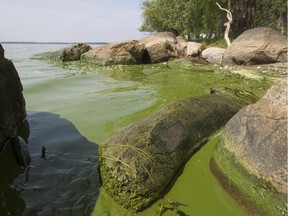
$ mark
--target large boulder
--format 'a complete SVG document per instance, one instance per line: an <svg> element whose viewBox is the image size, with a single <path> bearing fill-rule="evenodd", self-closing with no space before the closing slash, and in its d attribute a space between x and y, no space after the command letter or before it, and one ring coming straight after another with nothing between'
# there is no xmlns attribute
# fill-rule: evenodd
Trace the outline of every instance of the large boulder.
<svg viewBox="0 0 288 216"><path fill-rule="evenodd" d="M186 48L186 44L187 40L182 37L176 37L174 33L168 32L159 32L145 37L139 40L126 41L124 42L110 44L105 46L97 47L85 53L81 56L81 60L90 62L99 65L129 64L157 63L166 61L172 58L175 58L184 55Z"/></svg>
<svg viewBox="0 0 288 216"><path fill-rule="evenodd" d="M238 100L234 95L229 96L225 94L212 94L200 97L194 97L175 102L165 107L152 116L142 120L123 130L113 137L100 147L99 151L99 163L102 182L104 188L120 205L135 212L142 210L163 195L181 168L191 156L205 144L209 136L227 122L240 108L244 106L241 99Z"/></svg>
<svg viewBox="0 0 288 216"><path fill-rule="evenodd" d="M0 157L5 157L1 153L4 149L6 145L13 145L14 151L16 155L16 158L20 165L26 166L29 161L26 160L27 156L27 151L23 145L23 142L19 142L18 136L22 136L26 142L27 140L27 133L29 127L26 121L26 116L25 101L22 93L23 89L17 72L12 62L4 57L4 49L0 43L0 101L1 107L0 112Z"/></svg>
<svg viewBox="0 0 288 216"><path fill-rule="evenodd" d="M174 33L168 32L158 32L160 33L155 33L144 38L139 41L144 44L149 54L150 59L151 63L157 63L166 61L172 58L174 58L179 57L179 56L183 51L183 47L185 47L185 45L183 45L183 38L181 39L176 37ZM181 44L178 43L179 40Z"/></svg>
<svg viewBox="0 0 288 216"><path fill-rule="evenodd" d="M262 27L258 28L252 29L246 31L234 40L230 47L228 47L224 53L223 57L222 64L244 64L248 65L259 64L263 64L279 62L287 62L287 38L278 32L270 28Z"/></svg>
<svg viewBox="0 0 288 216"><path fill-rule="evenodd" d="M103 65L126 64L131 64L150 63L149 55L148 54L143 43L140 42L135 40L131 40L133 41L129 41L118 43L114 43L107 45L97 47L85 53L81 56L81 60L93 63L99 65Z"/></svg>
<svg viewBox="0 0 288 216"><path fill-rule="evenodd" d="M211 162L211 167L213 172L227 191L242 205L246 208L250 215L257 215L284 216L287 212L287 129L287 110L288 106L287 97L288 92L287 77L276 84L255 104L249 105L242 109L226 124L223 135L221 140L215 148Z"/></svg>

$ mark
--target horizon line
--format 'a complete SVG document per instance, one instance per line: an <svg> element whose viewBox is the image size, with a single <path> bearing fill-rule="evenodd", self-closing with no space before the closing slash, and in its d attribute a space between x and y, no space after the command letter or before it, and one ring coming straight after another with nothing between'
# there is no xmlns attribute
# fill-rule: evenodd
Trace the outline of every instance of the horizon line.
<svg viewBox="0 0 288 216"><path fill-rule="evenodd" d="M78 44L82 43L89 44L108 44L108 42L64 42L58 41L54 42L56 41L47 42L31 41L0 41L0 44Z"/></svg>

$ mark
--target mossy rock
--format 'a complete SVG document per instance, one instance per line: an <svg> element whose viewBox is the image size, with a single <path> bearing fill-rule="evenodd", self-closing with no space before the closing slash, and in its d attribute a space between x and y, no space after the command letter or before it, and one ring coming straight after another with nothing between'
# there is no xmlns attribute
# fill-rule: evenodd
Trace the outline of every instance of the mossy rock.
<svg viewBox="0 0 288 216"><path fill-rule="evenodd" d="M121 205L125 208L136 212L144 209L162 196L169 187L183 166L191 156L205 144L209 136L221 127L244 106L240 101L230 96L223 94L213 94L200 97L193 97L183 100L175 102L165 107L155 114L134 124L123 130L113 137L100 147L99 162L101 177L105 190Z"/></svg>
<svg viewBox="0 0 288 216"><path fill-rule="evenodd" d="M247 211L251 215L285 216L287 212L287 161L287 124L288 120L287 115L287 81L285 77L268 90L264 97L260 99L257 103L247 106L240 110L225 126L221 140L217 145L212 155L211 166L213 172L223 186Z"/></svg>

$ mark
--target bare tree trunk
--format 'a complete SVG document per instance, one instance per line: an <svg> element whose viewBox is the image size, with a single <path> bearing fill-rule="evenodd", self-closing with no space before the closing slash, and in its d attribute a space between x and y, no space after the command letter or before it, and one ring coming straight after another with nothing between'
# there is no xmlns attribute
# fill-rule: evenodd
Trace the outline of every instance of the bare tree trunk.
<svg viewBox="0 0 288 216"><path fill-rule="evenodd" d="M282 35L283 34L284 36L285 30L285 26L284 28L285 23L284 25L285 20L284 22L285 18L285 13L281 13L278 19L278 21L277 30L278 28Z"/></svg>
<svg viewBox="0 0 288 216"><path fill-rule="evenodd" d="M231 10L230 10L233 14L234 18L232 30L232 31L235 37L239 35L245 31L254 27L254 23L256 11L256 0L231 0Z"/></svg>
<svg viewBox="0 0 288 216"><path fill-rule="evenodd" d="M223 25L227 27L226 28L224 34L224 38L226 42L228 47L231 45L231 42L229 38L229 34L231 26L233 20L232 17L232 13L228 10L224 8L222 8L216 1L217 6L222 10L226 11L227 12L227 16L228 22L227 22Z"/></svg>

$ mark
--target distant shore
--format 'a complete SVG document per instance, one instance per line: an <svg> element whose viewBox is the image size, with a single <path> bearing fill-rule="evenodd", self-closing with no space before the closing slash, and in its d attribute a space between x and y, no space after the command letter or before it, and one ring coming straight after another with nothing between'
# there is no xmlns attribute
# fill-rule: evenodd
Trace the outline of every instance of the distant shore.
<svg viewBox="0 0 288 216"><path fill-rule="evenodd" d="M19 41L1 41L0 44L78 44L81 42L35 42ZM106 42L83 42L81 43L90 44L98 45L109 44Z"/></svg>

